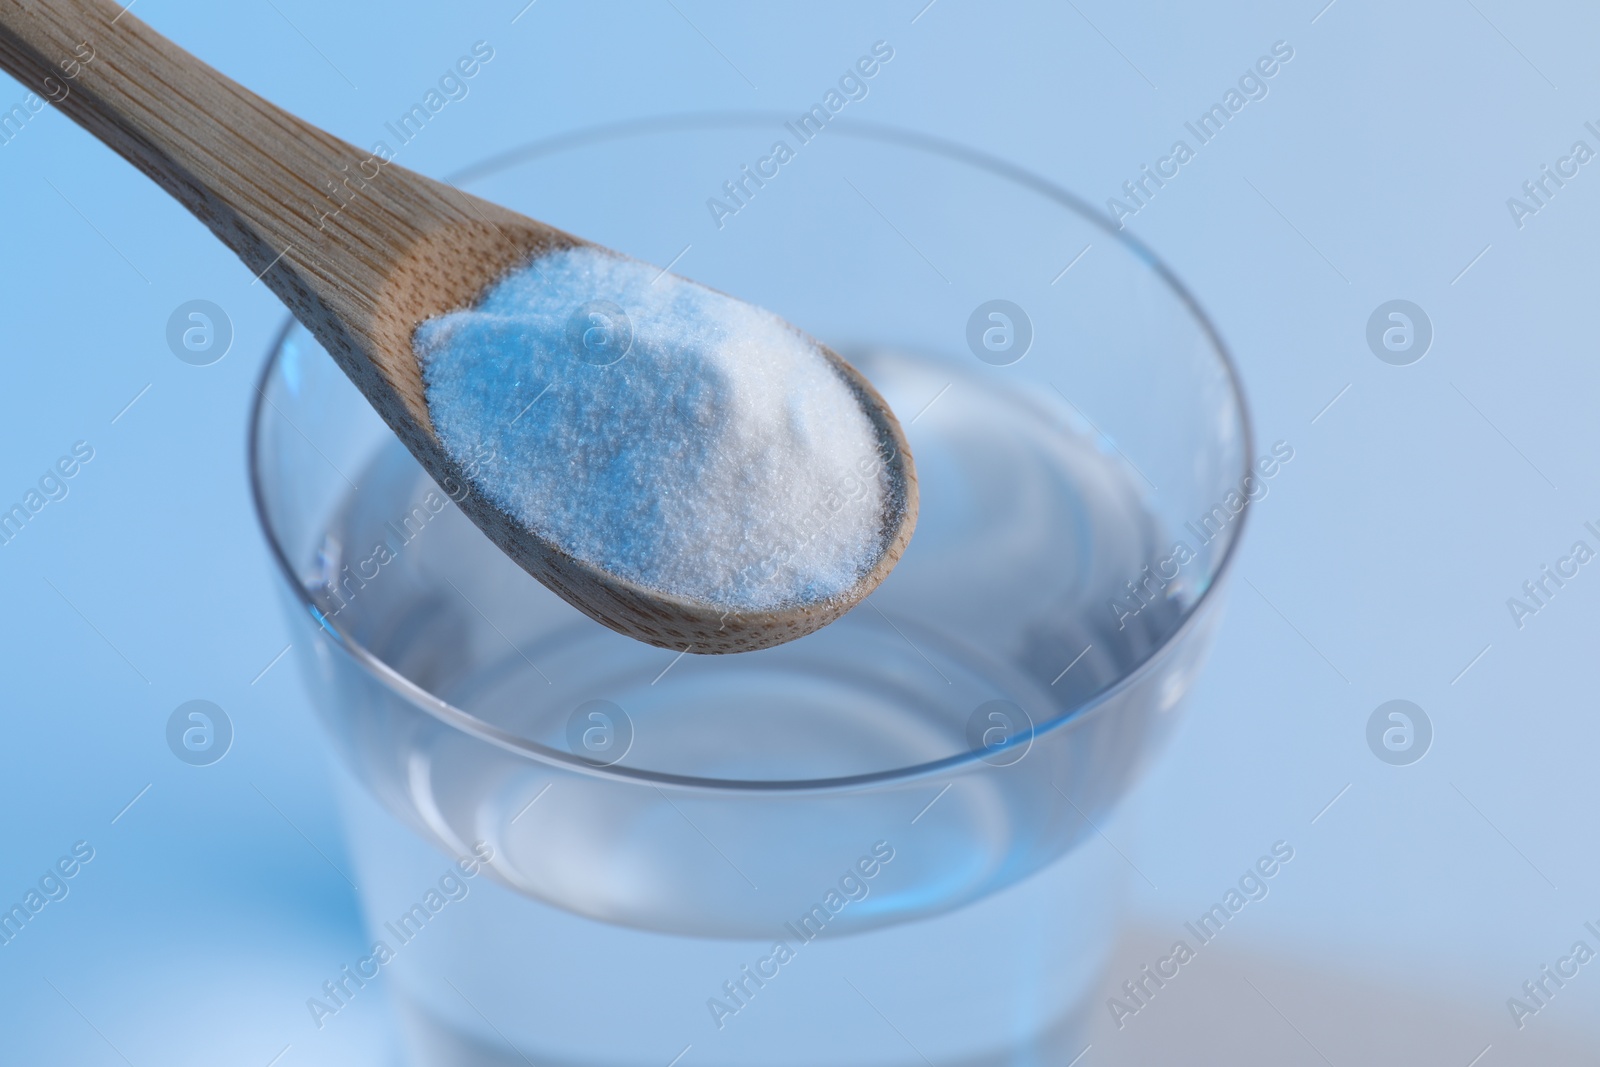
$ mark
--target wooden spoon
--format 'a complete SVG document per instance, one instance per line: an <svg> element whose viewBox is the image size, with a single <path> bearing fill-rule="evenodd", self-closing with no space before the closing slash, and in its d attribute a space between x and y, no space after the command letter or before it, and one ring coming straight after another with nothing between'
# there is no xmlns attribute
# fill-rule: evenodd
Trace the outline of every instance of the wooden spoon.
<svg viewBox="0 0 1600 1067"><path fill-rule="evenodd" d="M99 0L0 0L0 65L150 177L208 226L317 338L436 482L468 487L454 495L463 511L512 559L579 610L621 633L656 645L700 653L726 653L769 647L802 636L833 621L878 585L898 561L915 526L919 494L911 456L898 422L874 388L834 352L824 349L874 425L891 477L882 556L852 591L826 602L770 611L730 612L709 603L650 589L575 559L488 502L435 436L412 343L414 328L432 316L470 306L505 273L546 253L584 243L571 235L375 157L273 106L155 33L120 5ZM342 210L329 203L328 188L336 188Z"/></svg>

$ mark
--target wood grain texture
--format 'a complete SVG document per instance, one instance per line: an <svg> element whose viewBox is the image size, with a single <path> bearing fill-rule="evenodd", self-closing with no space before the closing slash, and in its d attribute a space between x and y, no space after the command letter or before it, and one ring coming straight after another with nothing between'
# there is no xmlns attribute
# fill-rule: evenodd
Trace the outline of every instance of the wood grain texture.
<svg viewBox="0 0 1600 1067"><path fill-rule="evenodd" d="M458 502L470 519L530 574L595 620L645 642L695 653L726 653L769 647L814 631L848 610L888 575L908 544L919 506L912 458L898 422L872 386L834 352L828 355L871 417L892 476L883 554L855 590L836 600L777 611L729 613L711 604L650 590L581 562L527 529L482 497L434 435L411 339L418 324L432 316L469 306L508 271L550 251L583 243L574 236L373 156L277 108L175 46L117 4L98 0L0 0L0 65L162 186L210 228L318 339L436 482L469 486Z"/></svg>

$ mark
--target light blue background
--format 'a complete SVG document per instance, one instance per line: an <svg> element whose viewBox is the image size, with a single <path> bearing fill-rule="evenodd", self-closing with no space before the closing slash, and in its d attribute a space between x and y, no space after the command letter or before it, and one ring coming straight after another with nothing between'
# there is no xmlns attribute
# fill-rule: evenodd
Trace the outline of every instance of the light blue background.
<svg viewBox="0 0 1600 1067"><path fill-rule="evenodd" d="M864 118L939 134L1012 160L1102 204L1279 39L1296 51L1270 85L1131 222L1207 307L1241 364L1261 442L1288 440L1296 454L1254 512L1222 637L1176 740L1106 832L1157 888L1137 878L1139 926L1164 945L1278 838L1298 850L1268 899L1236 924L1238 943L1383 990L1397 1014L1424 1000L1458 1003L1463 1023L1437 1036L1437 1063L1522 1062L1505 1000L1600 918L1593 637L1600 565L1588 566L1519 632L1504 602L1600 519L1594 285L1600 164L1591 164L1520 230L1505 201L1600 121L1599 14L1585 6L1491 0L1194 5L923 3L773 5L549 0L461 4L140 1L133 13L270 100L365 145L479 38L498 52L461 101L405 150L404 165L439 176L507 146L613 119L714 109L800 110L874 39L892 40L897 57L861 107ZM246 490L243 424L264 350L285 312L268 291L177 204L51 109L0 148L6 386L0 392L0 501L8 506L80 438L96 457L0 556L4 738L0 745L0 898L11 901L80 838L97 856L0 956L0 1024L8 1063L269 1063L390 1063L394 1038L381 997L366 998L319 1034L307 1025L304 1000L359 944L322 749L289 656L261 675L289 641ZM236 724L234 750L210 769L181 765L164 747L166 715L193 697L221 703ZM168 314L196 296L226 307L237 331L230 355L205 369L175 360L163 340ZM1433 750L1411 768L1380 764L1363 738L1371 709L1396 696L1418 702L1434 721ZM1380 363L1363 340L1368 313L1397 296L1426 308L1436 333L1427 358L1408 368ZM1585 969L1528 1028L1600 1040L1600 974ZM1306 1004L1298 1027L1333 1062L1377 1062L1359 1043L1365 1018ZM1267 1062L1321 1062L1256 1000L1211 1023L1284 1042ZM25 93L0 77L0 108ZM1107 1040L1082 1062L1116 1060Z"/></svg>

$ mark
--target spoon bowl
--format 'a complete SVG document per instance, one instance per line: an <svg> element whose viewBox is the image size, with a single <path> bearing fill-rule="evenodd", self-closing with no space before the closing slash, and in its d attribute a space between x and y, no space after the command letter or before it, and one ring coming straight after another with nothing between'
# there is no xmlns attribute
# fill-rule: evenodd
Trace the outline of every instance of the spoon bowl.
<svg viewBox="0 0 1600 1067"><path fill-rule="evenodd" d="M521 523L472 487L473 477L445 449L434 432L425 395L425 382L411 342L417 325L440 314L475 304L482 292L510 272L544 255L588 242L445 185L449 196L472 213L423 234L396 260L361 344L330 352L437 483L466 491L451 494L465 513L503 552L550 589L597 621L649 644L706 655L767 648L812 633L851 609L889 574L909 543L918 510L917 485L911 455L898 421L872 384L833 350L815 341L871 422L878 454L887 458L891 472L884 519L892 523L875 564L846 595L815 603L772 610L732 610L704 601L648 587L577 558ZM404 180L439 185L426 177L402 171ZM326 347L324 333L296 312ZM361 375L377 375L369 385Z"/></svg>

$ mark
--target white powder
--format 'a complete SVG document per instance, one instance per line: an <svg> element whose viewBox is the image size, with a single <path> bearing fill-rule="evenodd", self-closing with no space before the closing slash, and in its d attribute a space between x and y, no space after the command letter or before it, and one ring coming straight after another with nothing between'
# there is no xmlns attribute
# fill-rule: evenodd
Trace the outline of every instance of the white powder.
<svg viewBox="0 0 1600 1067"><path fill-rule="evenodd" d="M435 317L418 327L415 339L435 431L449 454L473 474L476 490L515 519L584 562L648 587L733 609L770 609L823 601L847 591L875 564L883 548L891 483L877 435L855 394L818 348L779 317L642 263L589 247L549 254L496 284L476 308Z"/></svg>

